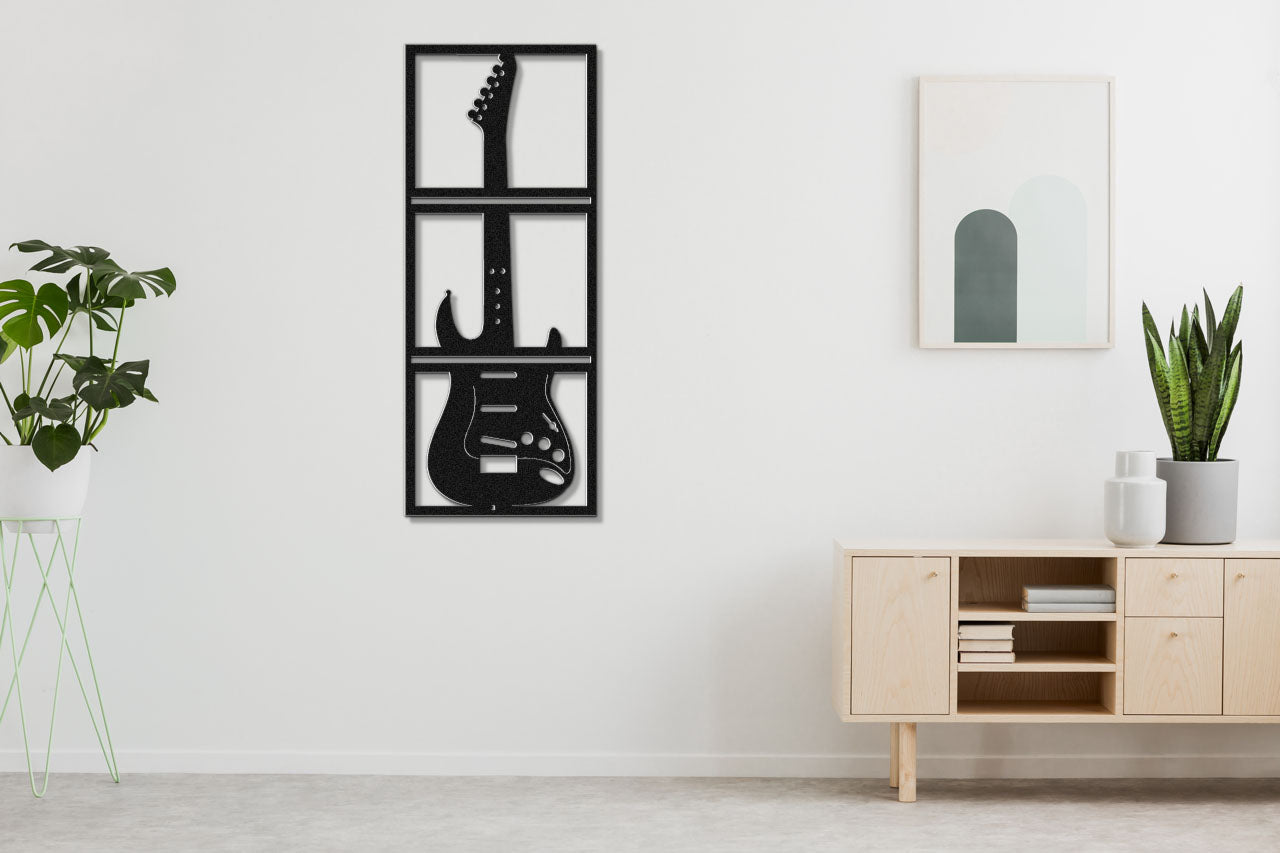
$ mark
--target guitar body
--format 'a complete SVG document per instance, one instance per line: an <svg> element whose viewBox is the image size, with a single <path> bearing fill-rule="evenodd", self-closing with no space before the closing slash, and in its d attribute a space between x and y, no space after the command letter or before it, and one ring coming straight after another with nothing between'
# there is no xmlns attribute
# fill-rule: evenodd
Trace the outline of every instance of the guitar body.
<svg viewBox="0 0 1280 853"><path fill-rule="evenodd" d="M446 354L463 357L486 356L502 364L464 363L451 366L449 395L429 448L427 466L432 483L444 497L459 504L491 512L544 503L562 495L572 484L574 473L572 445L550 395L554 370L516 355L514 310L515 306L509 211L496 206L484 213L483 328L475 339L460 334L454 317L451 291L447 291L437 310L436 331L440 347ZM467 117L484 133L485 189L498 194L507 191L507 121L518 68L513 54L501 54ZM561 335L552 327L542 354L553 355L561 350Z"/></svg>
<svg viewBox="0 0 1280 853"><path fill-rule="evenodd" d="M503 366L498 370L480 365L451 369L449 396L429 447L427 463L432 482L443 496L458 503L496 511L547 502L566 492L574 477L573 450L551 396L552 370L532 365Z"/></svg>

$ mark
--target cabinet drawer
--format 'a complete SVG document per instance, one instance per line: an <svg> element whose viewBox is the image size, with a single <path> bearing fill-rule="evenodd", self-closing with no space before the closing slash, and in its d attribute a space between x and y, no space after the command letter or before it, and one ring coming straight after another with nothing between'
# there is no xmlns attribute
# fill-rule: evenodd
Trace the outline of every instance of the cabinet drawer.
<svg viewBox="0 0 1280 853"><path fill-rule="evenodd" d="M1130 616L1168 616L1221 617L1223 613L1223 561L1219 559L1175 559L1127 558L1126 565L1125 615Z"/></svg>
<svg viewBox="0 0 1280 853"><path fill-rule="evenodd" d="M1223 620L1216 618L1126 618L1125 632L1123 712L1127 714L1218 715L1222 710Z"/></svg>

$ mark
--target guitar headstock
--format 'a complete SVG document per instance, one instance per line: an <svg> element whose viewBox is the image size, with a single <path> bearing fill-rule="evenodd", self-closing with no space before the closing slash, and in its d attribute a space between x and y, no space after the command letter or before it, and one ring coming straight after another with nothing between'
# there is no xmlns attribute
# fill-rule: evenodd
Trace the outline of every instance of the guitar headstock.
<svg viewBox="0 0 1280 853"><path fill-rule="evenodd" d="M485 131L492 127L505 128L513 93L518 64L513 53L501 53L498 64L493 66L492 75L486 79L486 85L480 89L479 96L474 102L474 108L466 114L476 126Z"/></svg>

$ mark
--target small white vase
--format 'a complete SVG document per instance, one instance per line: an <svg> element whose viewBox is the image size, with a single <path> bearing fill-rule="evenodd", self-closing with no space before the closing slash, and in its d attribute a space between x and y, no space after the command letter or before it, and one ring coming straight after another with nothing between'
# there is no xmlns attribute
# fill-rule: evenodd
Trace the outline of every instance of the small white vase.
<svg viewBox="0 0 1280 853"><path fill-rule="evenodd" d="M53 471L48 470L36 457L30 446L5 446L0 446L0 519L57 519L79 516L86 501L90 477L92 449L83 446L73 460ZM23 521L21 532L50 533L55 529L52 520ZM17 522L5 521L5 529L12 532L20 530Z"/></svg>
<svg viewBox="0 0 1280 853"><path fill-rule="evenodd" d="M1156 477L1156 457L1153 451L1123 451L1116 454L1115 476L1106 481L1104 493L1104 520L1106 536L1116 545L1124 547L1152 547L1164 537L1166 520L1166 482Z"/></svg>

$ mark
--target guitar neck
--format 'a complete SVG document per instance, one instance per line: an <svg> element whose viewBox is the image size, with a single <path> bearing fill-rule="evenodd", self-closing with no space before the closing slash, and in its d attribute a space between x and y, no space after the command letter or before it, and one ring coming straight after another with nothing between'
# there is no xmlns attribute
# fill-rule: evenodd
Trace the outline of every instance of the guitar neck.
<svg viewBox="0 0 1280 853"><path fill-rule="evenodd" d="M484 323L481 337L487 345L502 348L514 348L514 303L509 214L503 213L484 213Z"/></svg>
<svg viewBox="0 0 1280 853"><path fill-rule="evenodd" d="M483 147L484 189L489 192L500 193L509 190L507 145L505 121L502 127L486 128Z"/></svg>

